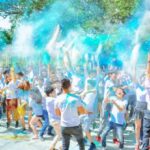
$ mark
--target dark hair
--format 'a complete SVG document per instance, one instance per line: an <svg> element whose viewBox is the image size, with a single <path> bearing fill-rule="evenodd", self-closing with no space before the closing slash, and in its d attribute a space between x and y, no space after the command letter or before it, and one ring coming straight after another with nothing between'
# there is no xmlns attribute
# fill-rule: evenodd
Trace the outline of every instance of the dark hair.
<svg viewBox="0 0 150 150"><path fill-rule="evenodd" d="M7 70L4 70L3 74L5 75L10 73L10 69L5 69Z"/></svg>
<svg viewBox="0 0 150 150"><path fill-rule="evenodd" d="M123 92L125 96L126 94L125 90L121 87L117 87L117 89L121 89Z"/></svg>
<svg viewBox="0 0 150 150"><path fill-rule="evenodd" d="M65 79L61 80L61 85L62 89L68 89L71 85L71 83L69 79L63 78Z"/></svg>
<svg viewBox="0 0 150 150"><path fill-rule="evenodd" d="M22 77L24 76L24 73L22 72L18 72L17 74Z"/></svg>
<svg viewBox="0 0 150 150"><path fill-rule="evenodd" d="M50 94L54 91L54 88L49 86L50 87L46 87L45 89L45 93L48 97L49 95Z"/></svg>

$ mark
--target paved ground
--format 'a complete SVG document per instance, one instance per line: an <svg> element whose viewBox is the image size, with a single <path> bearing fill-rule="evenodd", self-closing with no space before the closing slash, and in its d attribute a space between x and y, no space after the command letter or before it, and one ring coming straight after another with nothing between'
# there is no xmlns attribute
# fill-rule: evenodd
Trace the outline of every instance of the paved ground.
<svg viewBox="0 0 150 150"><path fill-rule="evenodd" d="M45 141L36 140L32 140L32 133L28 131L24 132L21 132L20 128L17 129L13 128L13 123L9 130L6 129L5 120L4 118L1 122L0 120L1 127L0 125L0 150L49 150L49 146L53 138L54 137L47 136L45 137ZM134 135L131 127L128 127L126 131L125 132L125 150L134 150L134 143L135 143L134 139ZM116 150L118 149L116 145L113 144L111 139L112 135L113 134L110 134L107 140L108 150ZM77 150L79 149L74 139L71 140L70 150ZM101 149L101 145L95 141L95 143L97 146L97 150L99 150ZM93 133L92 131L93 136L96 135L97 130L95 129ZM89 145L87 142L86 146L86 150L88 150ZM61 141L60 141L57 146L59 147Z"/></svg>

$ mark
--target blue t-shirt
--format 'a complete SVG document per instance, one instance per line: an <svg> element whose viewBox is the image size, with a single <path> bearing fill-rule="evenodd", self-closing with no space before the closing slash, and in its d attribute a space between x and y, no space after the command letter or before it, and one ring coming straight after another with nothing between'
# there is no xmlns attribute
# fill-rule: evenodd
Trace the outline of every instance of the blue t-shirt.
<svg viewBox="0 0 150 150"><path fill-rule="evenodd" d="M36 103L35 100L31 100L29 106L30 104L30 106L32 109L34 115L38 116L42 116L43 112L43 110L42 103Z"/></svg>

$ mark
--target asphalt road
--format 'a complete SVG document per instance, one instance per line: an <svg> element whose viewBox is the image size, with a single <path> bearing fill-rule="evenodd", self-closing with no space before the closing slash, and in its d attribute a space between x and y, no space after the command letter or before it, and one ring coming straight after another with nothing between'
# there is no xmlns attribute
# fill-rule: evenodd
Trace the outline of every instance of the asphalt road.
<svg viewBox="0 0 150 150"><path fill-rule="evenodd" d="M53 138L54 137L46 136L44 141L36 140L32 140L32 133L29 131L21 132L21 128L19 128L15 129L13 123L12 126L8 129L6 129L6 125L5 117L4 119L0 121L0 150L49 150L49 147ZM125 137L125 146L124 150L134 150L134 146L135 144L133 128L132 127L128 127L125 131L124 135ZM112 141L112 133L109 134L107 141L107 150L116 150L118 149L117 145L113 144ZM77 150L79 149L77 144L75 140L72 138L70 146L70 150ZM95 141L95 143L97 146L97 150L98 150L102 149L100 143L99 143ZM97 130L98 129L94 129L94 130L92 133L93 137L95 137ZM86 143L86 150L88 150L89 147L89 143ZM57 147L59 147L61 143L61 140L57 145Z"/></svg>

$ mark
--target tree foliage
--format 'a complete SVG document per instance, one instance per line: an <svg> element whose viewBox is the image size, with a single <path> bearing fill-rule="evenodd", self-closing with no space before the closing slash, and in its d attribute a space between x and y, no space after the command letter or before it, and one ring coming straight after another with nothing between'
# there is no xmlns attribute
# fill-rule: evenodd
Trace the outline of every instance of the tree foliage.
<svg viewBox="0 0 150 150"><path fill-rule="evenodd" d="M116 24L120 23L124 23L129 17L133 15L136 9L140 2L140 0L64 0L64 2L71 2L71 7L67 8L66 13L64 12L63 16L65 16L63 22L65 27L69 29L69 24L71 21L74 26L73 27L79 26L83 28L86 32L90 32L98 34L104 32L106 32L109 28L110 24L115 26ZM61 0L8 0L6 1L0 2L0 15L4 17L5 17L9 16L11 20L13 25L13 29L15 29L16 25L19 23L22 18L27 18L32 14L35 12L39 12L46 8L44 7L49 7L56 2ZM5 34L7 38L8 36L10 33L11 37L12 37L13 32L12 31L7 35L8 34ZM11 40L13 38L9 38L7 39Z"/></svg>

